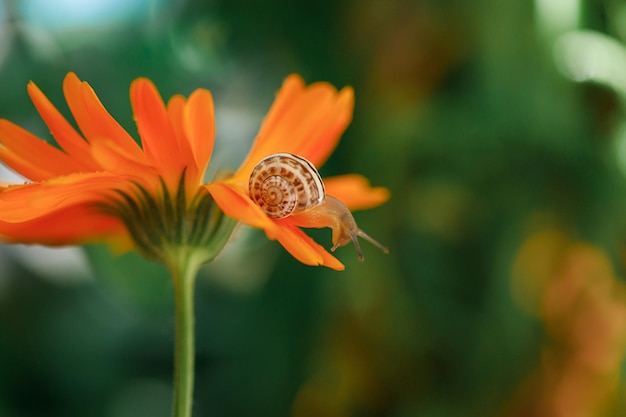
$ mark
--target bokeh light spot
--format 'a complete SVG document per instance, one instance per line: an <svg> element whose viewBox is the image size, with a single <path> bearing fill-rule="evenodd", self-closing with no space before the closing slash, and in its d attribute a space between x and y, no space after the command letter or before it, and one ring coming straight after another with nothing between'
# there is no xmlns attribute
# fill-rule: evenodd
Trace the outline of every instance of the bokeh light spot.
<svg viewBox="0 0 626 417"><path fill-rule="evenodd" d="M559 38L555 45L555 59L558 66L565 76L579 82L588 81L596 82L614 88L622 97L626 96L626 51L622 45L614 39L602 34L591 31L573 31L565 34Z"/></svg>
<svg viewBox="0 0 626 417"><path fill-rule="evenodd" d="M20 2L20 10L22 17L31 24L50 30L61 30L93 26L114 24L138 18L146 14L153 8L161 4L164 0L94 0L90 1L74 0L58 0L53 2L44 0L29 0Z"/></svg>

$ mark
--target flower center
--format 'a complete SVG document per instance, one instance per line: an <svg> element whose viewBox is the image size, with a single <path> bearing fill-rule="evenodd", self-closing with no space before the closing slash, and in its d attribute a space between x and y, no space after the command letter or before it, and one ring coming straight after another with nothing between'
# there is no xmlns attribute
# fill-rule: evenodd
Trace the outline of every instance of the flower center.
<svg viewBox="0 0 626 417"><path fill-rule="evenodd" d="M169 190L164 180L160 177L160 187L155 194L149 192L142 184L135 181L129 190L115 190L117 196L98 206L102 211L121 220L126 227L138 250L147 257L167 262L182 251L198 252L201 262L207 262L213 259L228 241L236 222L225 215L217 205L208 191L201 186L191 200L187 201L185 182L185 173L184 171L174 193Z"/></svg>

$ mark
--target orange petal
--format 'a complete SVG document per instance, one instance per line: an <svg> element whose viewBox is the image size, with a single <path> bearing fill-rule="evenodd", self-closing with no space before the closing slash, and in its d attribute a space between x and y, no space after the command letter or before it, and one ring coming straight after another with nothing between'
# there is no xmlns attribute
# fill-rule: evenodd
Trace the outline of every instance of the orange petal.
<svg viewBox="0 0 626 417"><path fill-rule="evenodd" d="M165 178L168 184L175 185L180 178L185 166L194 162L184 159L173 127L162 99L155 86L150 80L143 78L134 80L131 86L131 102L144 152L148 160Z"/></svg>
<svg viewBox="0 0 626 417"><path fill-rule="evenodd" d="M187 101L182 95L178 94L173 96L168 100L167 109L168 116L182 154L185 161L196 161L186 133L184 129L184 114ZM204 172L200 173L196 162L189 162L186 168L186 182L189 187L194 187L203 182Z"/></svg>
<svg viewBox="0 0 626 417"><path fill-rule="evenodd" d="M176 94L169 99L167 105L167 111L172 127L177 138L179 142L187 141L184 131L183 126L183 116L186 103L185 97L179 94Z"/></svg>
<svg viewBox="0 0 626 417"><path fill-rule="evenodd" d="M24 222L14 223L0 221L0 237L6 241L24 243L33 243L49 245L60 245L79 244L126 236L126 231L122 223L116 218L103 215L95 211L93 207L84 204L53 212Z"/></svg>
<svg viewBox="0 0 626 417"><path fill-rule="evenodd" d="M330 84L321 82L305 87L301 77L292 74L286 79L266 117L247 157L235 176L237 181L247 178L258 161L268 155L279 152L289 152L305 157L318 167L323 164L337 145L341 135L351 121L354 102L353 90L348 86L339 92Z"/></svg>
<svg viewBox="0 0 626 417"><path fill-rule="evenodd" d="M0 194L0 221L7 222L22 222L49 215L54 212L74 206L87 205L105 201L108 192L114 189L125 189L131 184L126 178L105 173L88 173L86 174L75 174L63 177L59 177L49 181L9 187Z"/></svg>
<svg viewBox="0 0 626 417"><path fill-rule="evenodd" d="M257 228L264 229L269 238L278 240L297 260L309 265L323 265L338 270L343 270L344 266L335 258L298 228L288 223L270 219L260 208L245 195L225 184L216 182L205 186L225 214L246 224Z"/></svg>
<svg viewBox="0 0 626 417"><path fill-rule="evenodd" d="M119 175L124 175L133 178L140 178L146 183L157 182L159 174L153 166L147 164L145 160L139 160L133 159L131 155L124 154L124 149L117 147L114 143L110 142L101 141L93 144L91 147L94 159L106 170Z"/></svg>
<svg viewBox="0 0 626 417"><path fill-rule="evenodd" d="M289 107L305 89L305 84L303 79L297 74L290 74L285 80L276 95L276 97L266 117L260 130L259 135L265 131L269 132L276 128L285 114L289 112Z"/></svg>
<svg viewBox="0 0 626 417"><path fill-rule="evenodd" d="M6 120L2 119L0 122L0 143L14 156L13 160L21 159L29 161L35 169L28 171L29 178L36 181L46 179L54 176L65 175L82 171L84 166L53 146L24 129ZM19 170L18 165L12 168ZM19 172L23 175L27 174Z"/></svg>
<svg viewBox="0 0 626 417"><path fill-rule="evenodd" d="M264 229L269 228L273 228L274 224L270 218L246 195L242 194L226 184L218 182L208 184L204 186L210 192L216 202L225 214L248 225L258 228Z"/></svg>
<svg viewBox="0 0 626 417"><path fill-rule="evenodd" d="M94 171L99 168L91 156L88 143L83 138L48 99L38 87L31 81L27 87L27 91L37 110L48 127L52 135L60 146L76 161L81 163L87 168L86 170Z"/></svg>
<svg viewBox="0 0 626 417"><path fill-rule="evenodd" d="M24 158L17 155L5 148L0 147L0 159L2 163L25 178L37 181L44 180L55 176L55 173L47 171L27 158Z"/></svg>
<svg viewBox="0 0 626 417"><path fill-rule="evenodd" d="M196 163L202 177L209 163L213 149L215 133L214 107L212 95L208 90L198 89L193 92L189 98L185 108L184 119L184 129L195 158Z"/></svg>
<svg viewBox="0 0 626 417"><path fill-rule="evenodd" d="M329 253L320 245L298 228L287 223L283 223L278 227L271 231L265 230L269 238L278 240L287 251L299 261L305 264L315 266L322 265L335 270L344 270L345 266L332 255Z"/></svg>
<svg viewBox="0 0 626 417"><path fill-rule="evenodd" d="M86 139L92 144L98 141L112 141L119 147L124 149L126 154L132 155L134 159L140 160L144 159L144 155L138 145L133 139L117 122L106 110L89 84L85 82L81 82L75 74L70 72L65 76L63 87L66 100L75 120Z"/></svg>
<svg viewBox="0 0 626 417"><path fill-rule="evenodd" d="M389 189L382 187L371 187L369 182L366 177L356 174L349 174L338 176L324 178L324 183L327 195L331 195L341 201L347 207L351 210L358 210L367 209L379 206L389 200L390 196Z"/></svg>
<svg viewBox="0 0 626 417"><path fill-rule="evenodd" d="M313 103L309 107L320 109L318 115L311 114L312 118L311 127L304 132L299 147L291 153L303 156L309 160L317 167L322 166L327 160L337 146L342 135L352 120L352 116L354 108L354 90L350 87L344 87L342 90L334 94L333 99L330 104L325 105L321 102ZM289 136L288 131L284 135ZM328 86L334 90L334 87Z"/></svg>

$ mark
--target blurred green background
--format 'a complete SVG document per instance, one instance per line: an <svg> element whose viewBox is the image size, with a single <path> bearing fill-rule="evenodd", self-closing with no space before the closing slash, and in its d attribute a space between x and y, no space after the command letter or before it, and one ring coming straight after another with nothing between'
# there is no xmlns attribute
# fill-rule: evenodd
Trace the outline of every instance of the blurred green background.
<svg viewBox="0 0 626 417"><path fill-rule="evenodd" d="M353 85L357 94L354 120L322 174L361 173L392 191L392 200L383 207L355 214L362 228L392 249L389 256L365 245L366 262L359 263L352 247L341 248L336 254L347 266L345 273L301 265L260 232L242 228L219 260L203 269L197 288L197 365L194 416L394 417L501 416L626 416L624 357L626 342L626 290L623 283L626 228L626 2L622 0L321 0L316 2L196 0L6 0L0 3L0 115L50 139L26 94L26 83L32 79L68 117L61 89L63 75L72 70L92 85L109 111L136 137L128 96L129 83L138 76L151 77L165 97L203 87L212 90L216 102L217 142L210 172L234 168L242 160L284 77L296 71L309 82L326 80L337 86ZM6 245L0 248L0 417L94 417L169 416L173 338L172 288L164 269L131 253L117 258L102 246L56 251ZM329 230L310 233L329 248Z"/></svg>

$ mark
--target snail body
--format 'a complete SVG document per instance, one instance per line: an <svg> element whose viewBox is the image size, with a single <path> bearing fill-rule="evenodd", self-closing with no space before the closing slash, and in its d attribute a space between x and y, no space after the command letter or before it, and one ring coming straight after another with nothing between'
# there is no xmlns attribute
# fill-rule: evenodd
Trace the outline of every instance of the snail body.
<svg viewBox="0 0 626 417"><path fill-rule="evenodd" d="M319 228L328 227L332 229L332 251L351 242L355 245L359 260L363 260L358 237L364 238L387 253L388 249L369 236L358 227L350 211L339 200L326 194L324 185L319 173L312 163L300 156L287 153L278 153L267 156L254 167L249 179L249 197L271 218L284 218L290 216L299 216L298 224L304 227L312 227Z"/></svg>

